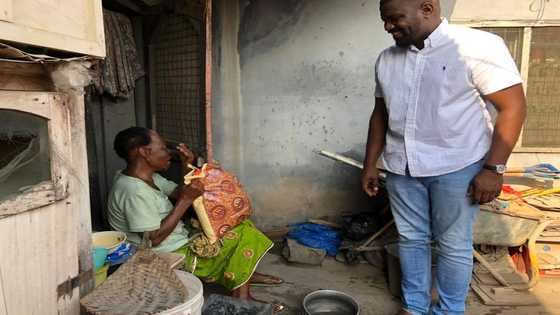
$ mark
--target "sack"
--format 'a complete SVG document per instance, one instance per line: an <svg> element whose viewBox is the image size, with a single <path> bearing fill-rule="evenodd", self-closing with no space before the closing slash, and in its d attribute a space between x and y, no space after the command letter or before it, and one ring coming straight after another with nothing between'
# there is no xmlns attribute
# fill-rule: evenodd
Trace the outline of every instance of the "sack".
<svg viewBox="0 0 560 315"><path fill-rule="evenodd" d="M321 265L326 256L326 250L322 249L313 248L300 244L295 240L288 238L286 242L282 251L283 257L289 262L296 263L300 263L314 265Z"/></svg>
<svg viewBox="0 0 560 315"><path fill-rule="evenodd" d="M296 240L300 244L313 248L325 250L329 256L336 256L341 242L341 239L338 232L331 228L323 225L308 223L301 223L290 226L290 232L288 233L287 238Z"/></svg>
<svg viewBox="0 0 560 315"><path fill-rule="evenodd" d="M251 206L248 196L235 176L215 165L204 164L201 169L195 169L185 176L184 181L186 185L189 185L193 179L199 179L204 187L204 191L203 195L195 200L193 205L203 230L210 243L213 244L229 231L251 215Z"/></svg>

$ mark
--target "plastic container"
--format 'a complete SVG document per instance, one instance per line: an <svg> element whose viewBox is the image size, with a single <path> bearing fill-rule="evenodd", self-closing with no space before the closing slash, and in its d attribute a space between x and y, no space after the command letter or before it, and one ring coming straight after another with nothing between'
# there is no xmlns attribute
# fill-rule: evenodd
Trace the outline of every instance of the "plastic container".
<svg viewBox="0 0 560 315"><path fill-rule="evenodd" d="M96 287L103 283L107 278L107 274L109 266L108 262L107 264L103 265L101 268L96 271L95 270L94 286Z"/></svg>
<svg viewBox="0 0 560 315"><path fill-rule="evenodd" d="M133 245L129 243L125 242L126 243L121 244L115 251L107 256L107 261L109 262L110 266L113 266L121 264L127 261L136 251L136 247Z"/></svg>
<svg viewBox="0 0 560 315"><path fill-rule="evenodd" d="M96 271L101 268L105 264L108 252L107 248L101 247L94 247L92 251L93 260L94 264L94 271Z"/></svg>
<svg viewBox="0 0 560 315"><path fill-rule="evenodd" d="M166 311L158 313L158 315L201 315L204 302L203 291L203 286L201 281L195 276L189 273L183 271L175 270L175 272L181 281L185 286L188 292L188 300L184 303Z"/></svg>

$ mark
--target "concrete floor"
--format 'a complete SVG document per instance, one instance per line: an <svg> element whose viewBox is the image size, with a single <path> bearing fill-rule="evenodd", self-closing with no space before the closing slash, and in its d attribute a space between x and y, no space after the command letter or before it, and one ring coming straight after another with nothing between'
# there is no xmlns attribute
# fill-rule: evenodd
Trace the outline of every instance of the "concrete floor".
<svg viewBox="0 0 560 315"><path fill-rule="evenodd" d="M343 291L355 297L360 305L363 315L393 315L399 310L399 300L393 297L388 291L384 273L379 269L366 263L353 266L346 265L329 258L325 260L322 266L309 266L288 264L282 257L275 254L268 254L259 265L258 271L282 277L285 281L284 285L273 287L252 287L251 292L256 298L264 300L284 303L288 307L282 315L302 315L301 303L305 295L312 291L320 289L331 289ZM492 307L483 305L472 291L468 299L468 315L526 315L549 314L560 314L560 279L543 279L532 293L541 301L541 305L528 307Z"/></svg>

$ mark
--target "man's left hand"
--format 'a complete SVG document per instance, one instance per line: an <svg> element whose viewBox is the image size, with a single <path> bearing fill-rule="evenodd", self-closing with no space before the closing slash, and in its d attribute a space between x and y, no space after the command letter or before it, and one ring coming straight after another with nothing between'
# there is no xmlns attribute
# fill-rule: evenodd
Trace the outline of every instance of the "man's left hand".
<svg viewBox="0 0 560 315"><path fill-rule="evenodd" d="M474 203L482 204L487 203L493 200L500 195L502 189L503 181L503 176L489 170L483 169L473 179L469 188L469 193Z"/></svg>

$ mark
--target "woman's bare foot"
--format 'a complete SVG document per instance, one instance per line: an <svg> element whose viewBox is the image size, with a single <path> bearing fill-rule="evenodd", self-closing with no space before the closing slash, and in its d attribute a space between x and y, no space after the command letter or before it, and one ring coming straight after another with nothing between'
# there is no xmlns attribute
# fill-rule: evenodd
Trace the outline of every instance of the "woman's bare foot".
<svg viewBox="0 0 560 315"><path fill-rule="evenodd" d="M236 289L231 292L231 296L235 298L250 300L253 299L250 293L250 290L248 282Z"/></svg>
<svg viewBox="0 0 560 315"><path fill-rule="evenodd" d="M279 285L283 283L284 281L280 278L271 275L267 275L255 272L252 276L250 280L250 284L255 285Z"/></svg>

